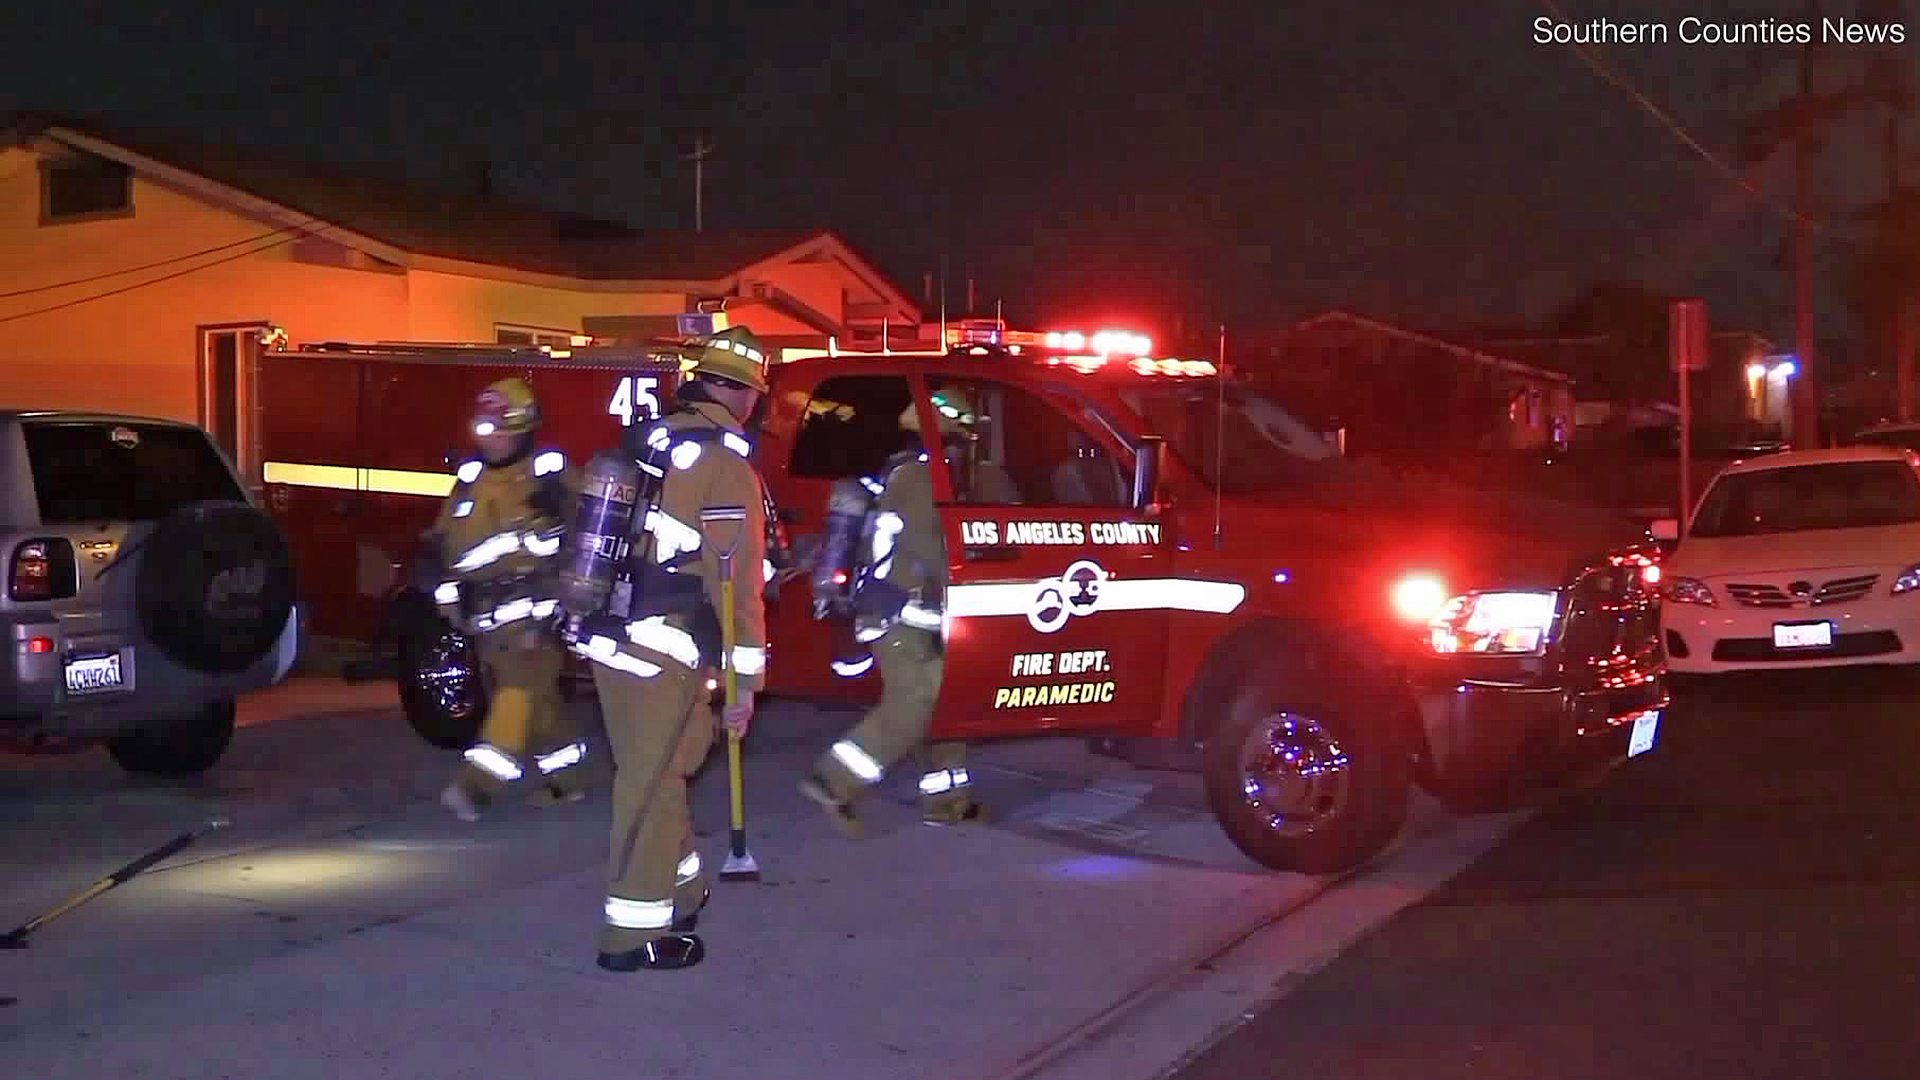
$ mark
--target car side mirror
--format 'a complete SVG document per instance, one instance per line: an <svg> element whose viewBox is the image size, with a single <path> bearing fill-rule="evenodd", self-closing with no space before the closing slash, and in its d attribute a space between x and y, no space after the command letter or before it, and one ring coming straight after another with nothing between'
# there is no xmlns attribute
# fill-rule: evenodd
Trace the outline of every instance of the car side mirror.
<svg viewBox="0 0 1920 1080"><path fill-rule="evenodd" d="M1649 533L1655 540L1664 541L1677 541L1680 537L1679 523L1676 519L1668 518L1653 521L1649 528Z"/></svg>
<svg viewBox="0 0 1920 1080"><path fill-rule="evenodd" d="M1137 513L1151 513L1158 505L1159 481L1163 470L1165 451L1165 440L1158 436L1144 436L1135 451L1134 472L1132 494L1132 510Z"/></svg>

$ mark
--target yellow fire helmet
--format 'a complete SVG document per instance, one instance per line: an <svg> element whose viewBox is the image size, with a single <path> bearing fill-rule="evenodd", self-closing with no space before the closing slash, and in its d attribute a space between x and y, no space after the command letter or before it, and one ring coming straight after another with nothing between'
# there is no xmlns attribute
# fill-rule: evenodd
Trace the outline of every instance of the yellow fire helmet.
<svg viewBox="0 0 1920 1080"><path fill-rule="evenodd" d="M766 393L769 389L767 374L770 359L751 331L737 325L695 342L694 369L696 373L715 376Z"/></svg>
<svg viewBox="0 0 1920 1080"><path fill-rule="evenodd" d="M514 434L531 432L539 427L541 419L538 405L530 386L523 378L511 377L491 383L477 396L474 428L476 434L483 436L498 431Z"/></svg>
<svg viewBox="0 0 1920 1080"><path fill-rule="evenodd" d="M979 420L979 413L974 403L966 392L956 387L949 387L932 392L931 400L942 434L970 431ZM917 432L921 430L917 408L911 401L899 416L899 425L905 430Z"/></svg>

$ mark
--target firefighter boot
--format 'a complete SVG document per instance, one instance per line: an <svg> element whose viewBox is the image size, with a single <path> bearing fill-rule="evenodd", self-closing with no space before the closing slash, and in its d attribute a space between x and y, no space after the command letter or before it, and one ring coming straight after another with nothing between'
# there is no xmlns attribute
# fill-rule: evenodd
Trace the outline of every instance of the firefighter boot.
<svg viewBox="0 0 1920 1080"><path fill-rule="evenodd" d="M918 754L923 769L919 784L922 819L924 824L938 827L990 820L983 806L973 799L969 773L964 764L964 744L956 742L931 744Z"/></svg>
<svg viewBox="0 0 1920 1080"><path fill-rule="evenodd" d="M535 791L527 800L533 805L539 807L550 807L570 803L576 803L584 800L585 792L565 787L559 783L550 781Z"/></svg>
<svg viewBox="0 0 1920 1080"><path fill-rule="evenodd" d="M645 968L651 970L674 970L693 966L704 958L705 950L703 940L696 934L670 933L664 936L648 941L637 948L619 953L600 953L597 962L599 967L609 971L629 973Z"/></svg>
<svg viewBox="0 0 1920 1080"><path fill-rule="evenodd" d="M443 789L440 798L440 803L462 821L470 823L478 821L482 812L490 801L484 793L471 791L461 781L456 780Z"/></svg>
<svg viewBox="0 0 1920 1080"><path fill-rule="evenodd" d="M800 783L799 790L803 796L821 806L836 829L849 839L859 839L865 836L864 824L851 800L844 800L834 793L829 782L817 772Z"/></svg>

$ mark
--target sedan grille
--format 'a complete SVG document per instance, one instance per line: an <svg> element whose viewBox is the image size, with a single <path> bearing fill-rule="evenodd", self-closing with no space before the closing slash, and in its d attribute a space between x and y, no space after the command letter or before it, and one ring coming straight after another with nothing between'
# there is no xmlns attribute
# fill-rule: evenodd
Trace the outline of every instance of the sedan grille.
<svg viewBox="0 0 1920 1080"><path fill-rule="evenodd" d="M1728 593L1739 603L1746 606L1769 608L1785 608L1801 606L1822 606L1858 600L1869 592L1878 580L1877 573L1829 580L1814 588L1810 582L1795 582L1799 589L1771 584L1751 584L1731 583L1726 586Z"/></svg>

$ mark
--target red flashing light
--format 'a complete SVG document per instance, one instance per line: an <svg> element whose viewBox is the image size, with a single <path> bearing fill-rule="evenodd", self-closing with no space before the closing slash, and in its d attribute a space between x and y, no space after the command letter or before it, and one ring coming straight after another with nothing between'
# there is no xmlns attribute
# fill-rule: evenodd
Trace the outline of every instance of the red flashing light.
<svg viewBox="0 0 1920 1080"><path fill-rule="evenodd" d="M1088 337L1078 331L1050 331L1045 334L1043 340L1045 347L1073 352L1087 350L1098 355L1145 356L1152 352L1152 340L1146 336L1119 330L1101 330Z"/></svg>
<svg viewBox="0 0 1920 1080"><path fill-rule="evenodd" d="M837 571L833 576L833 582L837 585L842 585L846 583L848 579L848 574L844 571Z"/></svg>

